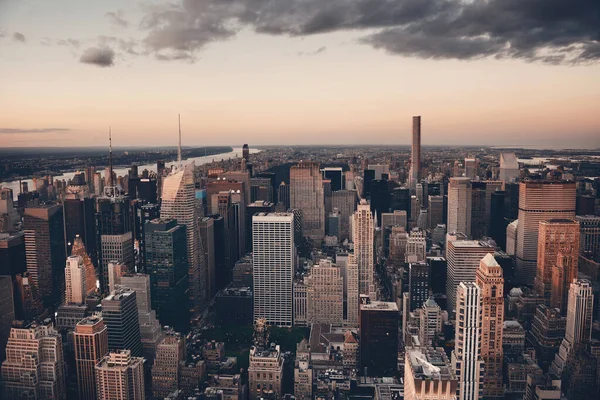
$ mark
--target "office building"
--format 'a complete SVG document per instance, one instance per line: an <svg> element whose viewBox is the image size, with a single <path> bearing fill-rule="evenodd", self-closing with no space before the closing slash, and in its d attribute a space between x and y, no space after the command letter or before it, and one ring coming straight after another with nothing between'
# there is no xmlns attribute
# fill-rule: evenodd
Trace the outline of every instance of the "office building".
<svg viewBox="0 0 600 400"><path fill-rule="evenodd" d="M436 196L428 195L428 229L434 229L437 225L446 223L443 217L444 211L443 196Z"/></svg>
<svg viewBox="0 0 600 400"><path fill-rule="evenodd" d="M220 290L215 297L215 310L218 320L223 324L236 324L245 325L253 323L254 300L253 296L252 285L244 287L230 287Z"/></svg>
<svg viewBox="0 0 600 400"><path fill-rule="evenodd" d="M407 240L405 257L407 262L424 262L426 257L426 236L424 231L414 230L410 232Z"/></svg>
<svg viewBox="0 0 600 400"><path fill-rule="evenodd" d="M345 326L350 327L357 327L359 323L359 300L360 296L359 291L359 279L358 264L354 254L348 254L348 257L344 266L345 272L345 290L346 316ZM338 263L341 261L339 255L337 258Z"/></svg>
<svg viewBox="0 0 600 400"><path fill-rule="evenodd" d="M146 256L146 237L145 226L147 222L160 217L160 204L145 204L135 209L135 237L137 241L138 251L138 256L137 263L138 267L137 272L147 273Z"/></svg>
<svg viewBox="0 0 600 400"><path fill-rule="evenodd" d="M318 265L313 266L310 270L309 275L304 278L304 283L307 287L307 323L310 325L314 323L327 323L340 326L344 323L343 306L343 288L344 280L340 268L328 260L321 260Z"/></svg>
<svg viewBox="0 0 600 400"><path fill-rule="evenodd" d="M6 358L2 365L1 371L2 383L2 398L9 399L66 399L66 389L64 373L65 369L61 336L49 320L41 324L33 323L25 325L16 325L12 327L6 348Z"/></svg>
<svg viewBox="0 0 600 400"><path fill-rule="evenodd" d="M64 291L64 262L66 258L64 238L63 211L61 205L42 205L37 207L29 207L24 209L23 224L25 236L26 265L32 284L36 286L46 307L50 307L59 303Z"/></svg>
<svg viewBox="0 0 600 400"><path fill-rule="evenodd" d="M366 200L362 199L353 217L352 227L353 231L354 251L355 258L358 265L359 279L359 294L369 295L373 289L374 259L374 226L372 214L369 205Z"/></svg>
<svg viewBox="0 0 600 400"><path fill-rule="evenodd" d="M518 225L519 221L515 220L509 224L506 229L506 253L510 256L515 256L517 249L517 245Z"/></svg>
<svg viewBox="0 0 600 400"><path fill-rule="evenodd" d="M330 180L331 182L331 190L334 191L345 190L345 183L343 169L342 167L326 167L322 169L323 179Z"/></svg>
<svg viewBox="0 0 600 400"><path fill-rule="evenodd" d="M596 259L600 259L600 216L596 215L577 215L576 220L580 225L580 253L589 258Z"/></svg>
<svg viewBox="0 0 600 400"><path fill-rule="evenodd" d="M120 350L115 352L111 352L98 362L95 368L97 392L97 400L145 400L144 373L144 359L140 357L134 357L129 350Z"/></svg>
<svg viewBox="0 0 600 400"><path fill-rule="evenodd" d="M465 158L464 163L464 176L470 179L475 179L475 178L478 174L478 160L475 158Z"/></svg>
<svg viewBox="0 0 600 400"><path fill-rule="evenodd" d="M73 243L71 250L71 256L76 256L81 258L83 262L83 277L86 293L85 291L84 297L96 292L98 290L97 285L97 275L95 267L91 258L88 253L86 248L83 242L79 236L76 236Z"/></svg>
<svg viewBox="0 0 600 400"><path fill-rule="evenodd" d="M161 211L161 219L174 219L180 224L186 226L186 235L188 267L188 282L190 305L190 313L197 314L207 305L207 273L203 255L202 241L200 237L195 199L194 164L192 163L176 169L163 180Z"/></svg>
<svg viewBox="0 0 600 400"><path fill-rule="evenodd" d="M269 325L286 326L292 326L292 289L294 270L295 249L294 244L294 216L290 213L273 213L269 214L258 214L253 217L253 272L254 294L254 318L264 318Z"/></svg>
<svg viewBox="0 0 600 400"><path fill-rule="evenodd" d="M430 297L428 300L423 303L419 316L420 320L419 329L419 340L422 346L431 346L436 335L442 331L442 314L440 306L436 303L434 299Z"/></svg>
<svg viewBox="0 0 600 400"><path fill-rule="evenodd" d="M118 287L118 289L102 300L102 314L108 333L108 345L110 351L129 350L133 356L142 357L142 349L137 305L136 292L124 287Z"/></svg>
<svg viewBox="0 0 600 400"><path fill-rule="evenodd" d="M267 396L271 396L275 398L281 398L282 394L282 386L284 361L280 346L273 343L269 343L269 334L266 320L262 318L257 318L255 322L254 344L250 350L249 359L248 377L249 385L249 396L251 400L255 400Z"/></svg>
<svg viewBox="0 0 600 400"><path fill-rule="evenodd" d="M214 219L207 217L203 217L198 220L199 226L199 230L202 243L207 274L207 289L209 298L212 299L216 293L216 281L215 258L215 242Z"/></svg>
<svg viewBox="0 0 600 400"><path fill-rule="evenodd" d="M290 204L291 208L302 210L303 218L303 229L304 235L314 240L320 241L324 238L325 220L324 197L323 181L318 162L302 162L290 168Z"/></svg>
<svg viewBox="0 0 600 400"><path fill-rule="evenodd" d="M482 259L489 253L495 253L495 248L491 244L482 241L466 240L449 240L447 244L446 256L448 268L447 273L446 295L448 302L448 310L450 314L454 310L457 304L456 299L456 291L460 282L475 282L476 272Z"/></svg>
<svg viewBox="0 0 600 400"><path fill-rule="evenodd" d="M590 341L592 332L593 308L594 296L591 282L584 280L579 280L575 279L571 283L568 296L568 308L565 335L558 352L549 370L559 376L560 376L565 368L574 349L581 343L586 343Z"/></svg>
<svg viewBox="0 0 600 400"><path fill-rule="evenodd" d="M505 212L504 210L506 191L496 191L491 194L490 203L490 208L489 212L490 214L488 234L497 244L499 248L506 250L506 229L510 220L505 218Z"/></svg>
<svg viewBox="0 0 600 400"><path fill-rule="evenodd" d="M360 364L361 370L365 376L394 376L397 371L398 353L398 337L399 311L396 303L391 302L371 301L366 296L362 296L360 307L360 321L359 325L360 335L359 349L360 353Z"/></svg>
<svg viewBox="0 0 600 400"><path fill-rule="evenodd" d="M443 348L424 347L410 347L406 348L404 375L404 399L407 400L455 400L458 382L455 372Z"/></svg>
<svg viewBox="0 0 600 400"><path fill-rule="evenodd" d="M430 269L429 265L424 261L422 262L413 262L409 263L409 285L410 311L413 311L418 308L422 307L423 303L425 303L429 297Z"/></svg>
<svg viewBox="0 0 600 400"><path fill-rule="evenodd" d="M476 284L480 289L482 299L481 338L481 356L484 362L484 383L483 394L484 398L500 398L504 396L504 390L502 384L503 342L504 304L504 298L503 294L504 282L502 267L498 264L492 254L488 253L481 261L476 273Z"/></svg>
<svg viewBox="0 0 600 400"><path fill-rule="evenodd" d="M97 262L97 244L95 218L95 199L89 196L89 193L75 191L72 184L68 189L68 193L63 201L63 207L64 229L66 249L67 255L72 254L72 249L76 236L80 238L88 253L94 262ZM88 186L77 185L76 188Z"/></svg>
<svg viewBox="0 0 600 400"><path fill-rule="evenodd" d="M453 232L462 233L471 238L472 190L470 178L458 177L455 178L451 178L448 189L448 213L447 232Z"/></svg>
<svg viewBox="0 0 600 400"><path fill-rule="evenodd" d="M357 201L357 192L354 190L341 190L332 192L332 209L336 209L340 212L341 228L341 235L339 239L342 242L350 237L350 220L356 209Z"/></svg>
<svg viewBox="0 0 600 400"><path fill-rule="evenodd" d="M488 221L486 221L486 182L476 181L471 182L471 220L470 237L478 239L487 235L487 227Z"/></svg>
<svg viewBox="0 0 600 400"><path fill-rule="evenodd" d="M413 116L412 142L411 151L411 160L409 177L410 181L410 187L413 192L416 188L416 184L420 182L421 156L421 116Z"/></svg>
<svg viewBox="0 0 600 400"><path fill-rule="evenodd" d="M547 221L540 221L539 225L538 242L537 271L534 283L535 291L547 300L547 304L565 310L567 294L570 283L577 277L580 240L580 224L574 220L560 219L552 219ZM554 292L554 302L550 304L551 298Z"/></svg>
<svg viewBox="0 0 600 400"><path fill-rule="evenodd" d="M158 344L162 338L163 334L161 325L157 319L155 311L151 309L151 289L150 276L146 274L133 274L131 275L126 275L121 278L121 285L135 291L136 295L136 303L137 307L141 342L142 346L142 354L148 365L152 365L156 353L156 349Z"/></svg>
<svg viewBox="0 0 600 400"><path fill-rule="evenodd" d="M516 260L516 281L523 284L533 284L537 268L539 222L554 219L575 219L576 186L574 182L562 181L537 181L530 180L519 183L519 203Z"/></svg>
<svg viewBox="0 0 600 400"><path fill-rule="evenodd" d="M277 198L278 204L282 204L282 206L284 210L288 210L290 207L290 186L285 184L286 183L282 181L279 187L278 186Z"/></svg>
<svg viewBox="0 0 600 400"><path fill-rule="evenodd" d="M83 319L77 323L74 331L73 338L79 399L96 400L96 383L95 366L108 352L108 332L101 315L95 315Z"/></svg>
<svg viewBox="0 0 600 400"><path fill-rule="evenodd" d="M459 321L456 329L455 348L452 354L452 363L458 379L458 400L476 400L482 398L483 392L483 383L484 365L481 355L482 296L480 287L473 282L460 282L457 289L457 298L456 321Z"/></svg>
<svg viewBox="0 0 600 400"><path fill-rule="evenodd" d="M179 389L179 370L180 362L184 361L185 357L185 339L180 334L169 330L158 345L156 351L156 356L152 370L152 389L154 398L165 398L171 393Z"/></svg>
<svg viewBox="0 0 600 400"><path fill-rule="evenodd" d="M499 180L503 182L503 184L515 182L519 177L519 165L515 153L502 152L500 155L500 165Z"/></svg>
<svg viewBox="0 0 600 400"><path fill-rule="evenodd" d="M15 320L15 311L13 293L13 285L11 276L7 275L0 275L0 362L4 360L6 353L5 351L9 336L13 320Z"/></svg>
<svg viewBox="0 0 600 400"><path fill-rule="evenodd" d="M24 273L26 270L26 261L25 236L23 232L9 233L0 233L0 275L8 275L14 278L18 274Z"/></svg>
<svg viewBox="0 0 600 400"><path fill-rule="evenodd" d="M309 352L307 340L303 339L297 346L294 374L294 395L296 399L305 400L311 400L313 392L313 369L310 362L310 352Z"/></svg>
<svg viewBox="0 0 600 400"><path fill-rule="evenodd" d="M83 262L83 258L79 256L71 256L67 258L65 270L65 281L66 285L65 298L64 304L83 304L88 293L87 282L85 278L85 268Z"/></svg>
<svg viewBox="0 0 600 400"><path fill-rule="evenodd" d="M566 318L562 316L560 310L555 308L549 308L543 304L539 304L536 309L534 318L530 329L526 337L527 346L535 349L537 361L545 371L553 361L562 341L565 336L566 322Z"/></svg>

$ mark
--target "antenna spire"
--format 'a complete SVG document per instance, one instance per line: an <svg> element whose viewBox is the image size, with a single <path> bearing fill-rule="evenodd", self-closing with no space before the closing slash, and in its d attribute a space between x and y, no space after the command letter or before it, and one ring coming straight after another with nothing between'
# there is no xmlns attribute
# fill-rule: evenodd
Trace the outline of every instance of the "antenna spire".
<svg viewBox="0 0 600 400"><path fill-rule="evenodd" d="M179 126L179 134L178 153L178 166L180 169L182 165L182 161L181 142L181 123L180 114L178 114Z"/></svg>
<svg viewBox="0 0 600 400"><path fill-rule="evenodd" d="M112 149L112 139L111 128L109 125L109 177L107 181L109 185L109 186L113 186L113 170Z"/></svg>

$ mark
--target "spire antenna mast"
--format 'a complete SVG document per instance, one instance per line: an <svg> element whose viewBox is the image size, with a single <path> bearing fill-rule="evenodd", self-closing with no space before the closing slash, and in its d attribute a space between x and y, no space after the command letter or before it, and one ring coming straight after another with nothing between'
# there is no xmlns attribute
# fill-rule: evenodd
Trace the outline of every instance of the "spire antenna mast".
<svg viewBox="0 0 600 400"><path fill-rule="evenodd" d="M109 186L113 186L113 170L112 149L112 139L111 128L109 125L109 173L110 175L107 181L109 184Z"/></svg>
<svg viewBox="0 0 600 400"><path fill-rule="evenodd" d="M181 142L181 121L180 114L178 114L179 126L179 134L178 153L178 166L180 169L182 165L182 161Z"/></svg>

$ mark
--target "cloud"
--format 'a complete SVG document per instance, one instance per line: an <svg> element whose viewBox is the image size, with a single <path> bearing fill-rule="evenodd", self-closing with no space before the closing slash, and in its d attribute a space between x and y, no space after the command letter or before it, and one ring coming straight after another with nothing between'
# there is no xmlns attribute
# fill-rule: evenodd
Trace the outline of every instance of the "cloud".
<svg viewBox="0 0 600 400"><path fill-rule="evenodd" d="M95 65L99 67L110 67L114 65L115 53L110 47L91 47L86 49L83 53L80 58L80 62L87 64Z"/></svg>
<svg viewBox="0 0 600 400"><path fill-rule="evenodd" d="M1 128L0 129L0 134L19 134L52 133L58 133L70 131L70 129L64 128L47 128L25 129L2 128Z"/></svg>
<svg viewBox="0 0 600 400"><path fill-rule="evenodd" d="M13 35L13 40L20 42L24 42L26 41L26 37L22 34L18 32L14 32Z"/></svg>
<svg viewBox="0 0 600 400"><path fill-rule="evenodd" d="M313 51L307 52L299 52L298 55L301 56L308 56L317 55L327 50L327 46L323 46Z"/></svg>
<svg viewBox="0 0 600 400"><path fill-rule="evenodd" d="M365 31L365 36L358 42L396 54L421 58L466 60L483 58L514 59L555 64L576 64L600 61L600 0L477 0L469 2L462 0L321 0L182 0L176 3L143 5L144 15L140 28L146 32L143 45L158 58L194 60L195 56L210 43L231 38L244 28L250 28L259 33L274 35L300 36L339 31Z"/></svg>
<svg viewBox="0 0 600 400"><path fill-rule="evenodd" d="M108 12L104 15L110 20L110 22L117 26L124 28L126 28L129 26L129 22L125 19L123 10L119 10L116 12Z"/></svg>

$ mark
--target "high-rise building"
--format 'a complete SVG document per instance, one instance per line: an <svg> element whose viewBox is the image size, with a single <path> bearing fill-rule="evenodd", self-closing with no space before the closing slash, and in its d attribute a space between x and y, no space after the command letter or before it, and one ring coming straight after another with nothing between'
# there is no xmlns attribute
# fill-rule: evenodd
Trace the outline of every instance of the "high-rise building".
<svg viewBox="0 0 600 400"><path fill-rule="evenodd" d="M416 187L416 184L420 182L421 156L421 116L413 116L412 142L411 151L410 180L410 188L414 191Z"/></svg>
<svg viewBox="0 0 600 400"><path fill-rule="evenodd" d="M147 273L146 256L146 245L145 226L147 222L160 217L160 204L144 204L136 209L135 220L135 235L138 247L138 258L137 263L138 267L137 272Z"/></svg>
<svg viewBox="0 0 600 400"><path fill-rule="evenodd" d="M600 216L596 215L576 215L576 220L580 225L580 253L589 258L596 259L600 259Z"/></svg>
<svg viewBox="0 0 600 400"><path fill-rule="evenodd" d="M406 349L404 375L404 400L422 400L426 399L447 400L455 400L458 382L456 375L452 366L445 353L443 348L423 347L410 347Z"/></svg>
<svg viewBox="0 0 600 400"><path fill-rule="evenodd" d="M460 282L457 289L457 300L456 321L459 321L456 330L455 348L452 354L452 363L458 379L458 400L476 400L482 397L483 391L483 381L484 365L481 355L481 348L482 300L481 289L473 282Z"/></svg>
<svg viewBox="0 0 600 400"><path fill-rule="evenodd" d="M246 160L247 161L249 161L249 156L250 152L248 144L244 144L242 150L242 158Z"/></svg>
<svg viewBox="0 0 600 400"><path fill-rule="evenodd" d="M290 207L290 186L285 184L286 183L282 181L279 187L278 186L277 198L278 204L282 204L284 210L288 210Z"/></svg>
<svg viewBox="0 0 600 400"><path fill-rule="evenodd" d="M6 355L5 350L8 340L13 320L15 320L15 311L13 293L13 288L12 277L9 275L0 275L0 361L3 361Z"/></svg>
<svg viewBox="0 0 600 400"><path fill-rule="evenodd" d="M462 282L474 282L480 262L488 253L495 253L495 248L491 244L482 241L466 240L457 240L453 241L448 241L447 245L446 256L448 268L447 277L446 293L448 304L447 308L450 314L454 310L457 304L456 299L456 293L458 285Z"/></svg>
<svg viewBox="0 0 600 400"><path fill-rule="evenodd" d="M531 328L526 337L527 346L535 349L537 361L541 367L545 370L553 360L560 346L561 342L565 335L566 317L562 316L560 310L555 308L549 308L543 304L537 306Z"/></svg>
<svg viewBox="0 0 600 400"><path fill-rule="evenodd" d="M500 155L500 166L499 179L504 184L513 182L519 178L519 165L515 153L511 153L501 152Z"/></svg>
<svg viewBox="0 0 600 400"><path fill-rule="evenodd" d="M343 278L341 274L340 268L328 260L321 260L318 265L313 266L310 270L310 274L304 278L304 282L307 287L308 294L307 303L307 322L309 325L313 323L327 323L339 326L343 324Z"/></svg>
<svg viewBox="0 0 600 400"><path fill-rule="evenodd" d="M484 398L501 398L505 394L502 384L503 340L504 302L503 292L504 282L502 267L496 261L492 254L488 253L481 261L476 273L476 284L480 289L482 300L481 341L481 356L485 365L483 394Z"/></svg>
<svg viewBox="0 0 600 400"><path fill-rule="evenodd" d="M445 222L443 217L444 211L443 196L435 195L437 196L428 195L428 225L429 229L434 229L438 224L442 224Z"/></svg>
<svg viewBox="0 0 600 400"><path fill-rule="evenodd" d="M191 314L197 314L205 307L207 299L207 273L204 261L202 244L199 231L197 213L195 205L194 163L176 169L163 180L161 212L161 219L175 219L180 224L185 225L187 234L186 238L188 263L188 276L190 307Z"/></svg>
<svg viewBox="0 0 600 400"><path fill-rule="evenodd" d="M142 349L136 296L136 292L124 287L116 287L118 289L102 300L102 314L108 333L108 345L110 351L129 350L134 356L142 356Z"/></svg>
<svg viewBox="0 0 600 400"><path fill-rule="evenodd" d="M66 285L65 298L64 304L83 304L85 300L88 291L87 288L87 282L85 278L85 269L82 256L71 256L67 258L65 270L65 281Z"/></svg>
<svg viewBox="0 0 600 400"><path fill-rule="evenodd" d="M356 190L341 190L332 192L332 209L336 209L340 212L341 226L341 235L339 239L342 242L350 237L350 219L356 210L357 200L357 194Z"/></svg>
<svg viewBox="0 0 600 400"><path fill-rule="evenodd" d="M580 239L580 224L574 220L562 219L552 219L539 222L537 268L534 286L538 294L546 299L548 305L554 292L556 301L550 306L565 309L569 284L577 277ZM556 279L553 285L553 274Z"/></svg>
<svg viewBox="0 0 600 400"><path fill-rule="evenodd" d="M359 276L359 294L369 295L373 289L374 259L374 228L373 217L369 206L366 200L362 199L353 217L352 227L353 231L354 253L358 266Z"/></svg>
<svg viewBox="0 0 600 400"><path fill-rule="evenodd" d="M13 232L17 229L17 225L20 221L17 209L14 207L13 196L13 191L8 188L0 188L0 232L4 233L8 233Z"/></svg>
<svg viewBox="0 0 600 400"><path fill-rule="evenodd" d="M460 177L450 178L448 190L448 213L447 232L453 232L462 233L471 238L471 221L472 193L471 182L469 178Z"/></svg>
<svg viewBox="0 0 600 400"><path fill-rule="evenodd" d="M96 385L95 366L108 352L108 332L101 315L96 315L85 318L77 323L73 336L79 399L96 400Z"/></svg>
<svg viewBox="0 0 600 400"><path fill-rule="evenodd" d="M65 243L67 247L67 254L71 254L71 250L77 235L83 243L90 257L97 263L97 244L95 218L95 199L91 197L86 193L70 190L63 201L63 213L64 223ZM70 185L69 189L73 188Z"/></svg>
<svg viewBox="0 0 600 400"><path fill-rule="evenodd" d="M14 279L16 275L26 272L26 261L25 236L23 232L17 232L15 233L0 233L0 275L9 275Z"/></svg>
<svg viewBox="0 0 600 400"><path fill-rule="evenodd" d="M464 163L464 167L465 171L464 176L470 179L475 179L475 178L478 174L477 175L478 169L478 162L476 158L465 158Z"/></svg>
<svg viewBox="0 0 600 400"><path fill-rule="evenodd" d="M165 398L171 393L175 391L179 388L179 363L185 359L185 339L178 333L171 331L166 333L157 347L156 356L152 370L152 389L154 398Z"/></svg>
<svg viewBox="0 0 600 400"><path fill-rule="evenodd" d="M142 348L142 353L148 365L152 365L156 352L157 346L163 336L162 328L156 317L156 312L151 309L151 299L150 276L146 274L133 274L121 277L121 285L135 291L138 314L139 325Z"/></svg>
<svg viewBox="0 0 600 400"><path fill-rule="evenodd" d="M537 181L529 180L519 183L519 203L516 260L516 276L517 282L525 284L533 284L537 269L539 221L554 219L575 219L576 186L574 182L562 181Z"/></svg>
<svg viewBox="0 0 600 400"><path fill-rule="evenodd" d="M297 165L290 168L290 207L302 210L303 216L303 227L304 235L315 240L322 240L324 236L325 222L324 196L323 179L320 170L319 163L302 161Z"/></svg>
<svg viewBox="0 0 600 400"><path fill-rule="evenodd" d="M423 303L420 313L419 335L419 339L422 346L431 346L436 335L438 333L442 331L442 319L441 308L431 296L427 301Z"/></svg>
<svg viewBox="0 0 600 400"><path fill-rule="evenodd" d="M41 324L33 323L21 326L17 325L11 328L10 334L6 348L6 360L2 363L1 374L3 383L2 398L11 399L66 399L65 369L61 334L53 326L51 322Z"/></svg>
<svg viewBox="0 0 600 400"><path fill-rule="evenodd" d="M41 297L47 307L58 304L64 292L64 262L66 258L64 238L64 231L62 207L58 205L42 205L37 207L29 207L24 210L23 224L25 235L26 263L28 273L33 285L37 286Z"/></svg>
<svg viewBox="0 0 600 400"><path fill-rule="evenodd" d="M470 236L476 239L483 238L486 234L487 226L488 222L486 220L486 182L474 181L471 184L471 221Z"/></svg>
<svg viewBox="0 0 600 400"><path fill-rule="evenodd" d="M359 278L358 265L354 254L348 254L348 258L344 266L345 272L345 285L346 283L345 297L346 307L347 311L345 325L351 327L357 327L359 323L359 301L360 297L359 290ZM337 257L339 263L340 257Z"/></svg>
<svg viewBox="0 0 600 400"><path fill-rule="evenodd" d="M115 352L111 352L98 362L95 368L97 392L97 400L145 400L144 373L144 359L140 357L133 357L130 350L120 350Z"/></svg>
<svg viewBox="0 0 600 400"><path fill-rule="evenodd" d="M273 213L263 214L253 216L253 271L254 293L254 318L264 318L269 325L286 326L292 326L292 287L293 283L295 251L294 242L294 216L290 213Z"/></svg>
<svg viewBox="0 0 600 400"><path fill-rule="evenodd" d="M265 396L271 396L275 398L281 398L282 394L283 366L284 361L280 346L274 343L269 343L269 333L266 325L267 321L263 318L258 318L255 323L254 344L250 350L249 359L248 377L249 385L249 396L251 400L261 399Z"/></svg>
<svg viewBox="0 0 600 400"><path fill-rule="evenodd" d="M83 271L86 291L84 297L88 295L97 291L97 275L95 267L91 258L88 253L86 248L83 242L79 236L76 236L73 243L71 250L71 256L77 256L82 258L83 264Z"/></svg>
<svg viewBox="0 0 600 400"><path fill-rule="evenodd" d="M331 190L334 191L345 190L343 167L326 167L322 169L323 175L323 179L331 180Z"/></svg>
<svg viewBox="0 0 600 400"><path fill-rule="evenodd" d="M359 329L360 331L360 343L359 347L360 355L360 366L365 376L393 376L397 372L398 354L398 335L399 311L396 303L392 302L370 301L367 296L361 296Z"/></svg>
<svg viewBox="0 0 600 400"><path fill-rule="evenodd" d="M430 267L426 262L411 262L409 265L409 289L410 307L409 311L413 311L418 308L422 307L423 303L425 303L429 297Z"/></svg>
<svg viewBox="0 0 600 400"><path fill-rule="evenodd" d="M569 360L570 354L577 345L589 342L591 338L592 328L594 295L591 282L587 280L580 280L574 279L570 286L568 298L568 309L565 335L558 352L550 369L551 372L560 376Z"/></svg>
<svg viewBox="0 0 600 400"><path fill-rule="evenodd" d="M203 217L198 220L200 235L202 242L207 273L207 289L209 298L212 299L216 293L215 246L214 219L207 217Z"/></svg>
<svg viewBox="0 0 600 400"><path fill-rule="evenodd" d="M424 262L426 257L426 236L424 231L414 230L409 233L406 245L406 252L405 254L407 262Z"/></svg>

